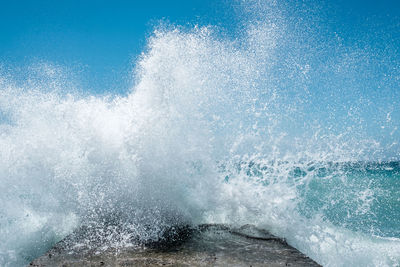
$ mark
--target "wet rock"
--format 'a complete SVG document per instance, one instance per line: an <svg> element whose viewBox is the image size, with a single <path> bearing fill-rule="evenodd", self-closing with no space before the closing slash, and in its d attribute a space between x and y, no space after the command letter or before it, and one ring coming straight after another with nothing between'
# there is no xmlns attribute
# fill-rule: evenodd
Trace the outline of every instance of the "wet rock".
<svg viewBox="0 0 400 267"><path fill-rule="evenodd" d="M30 266L42 267L47 266L135 266L321 266L294 248L290 246L282 239L276 237L267 232L250 225L246 225L240 228L231 228L225 225L211 225L207 224L193 228L186 226L173 227L163 233L160 240L138 245L115 248L102 248L98 242L95 247L79 241L87 231L81 229L60 242L44 255L30 263Z"/></svg>

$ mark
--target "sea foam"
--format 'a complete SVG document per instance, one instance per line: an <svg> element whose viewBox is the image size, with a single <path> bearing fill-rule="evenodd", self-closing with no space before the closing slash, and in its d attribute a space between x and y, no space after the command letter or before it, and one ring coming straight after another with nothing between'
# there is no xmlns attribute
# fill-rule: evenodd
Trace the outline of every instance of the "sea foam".
<svg viewBox="0 0 400 267"><path fill-rule="evenodd" d="M395 266L399 264L400 236L380 236L374 227L357 229L348 226L351 220L373 220L372 205L389 193L394 202L380 204L395 209L395 190L373 182L359 184L351 179L353 174L339 164L394 158L398 156L398 145L395 141L399 114L395 108L400 95L389 88L383 88L381 93L362 90L364 77L378 70L368 52L326 41L325 47L307 50L309 44L301 42L302 31L293 30L293 22L279 13L265 20L262 12L272 14L269 7L254 15L254 5L246 4L253 19L241 26L236 38L223 35L213 26L185 28L177 26L155 29L133 72L135 84L127 95L86 95L70 91L63 76L53 77L59 70L50 64L40 67L45 78L34 83L14 81L12 77L4 77L0 83L0 201L0 264L7 266L23 265L42 253L82 224L99 226L109 234L119 226L108 246L114 247L131 245L131 234L140 240L157 240L164 229L177 224L223 223L234 225L253 224L286 239L292 245L325 266ZM367 129L376 129L386 138L380 139ZM329 214L329 210L339 206L337 215ZM390 175L399 178L396 168ZM319 203L325 194L332 197ZM367 112L375 109L374 118Z"/></svg>

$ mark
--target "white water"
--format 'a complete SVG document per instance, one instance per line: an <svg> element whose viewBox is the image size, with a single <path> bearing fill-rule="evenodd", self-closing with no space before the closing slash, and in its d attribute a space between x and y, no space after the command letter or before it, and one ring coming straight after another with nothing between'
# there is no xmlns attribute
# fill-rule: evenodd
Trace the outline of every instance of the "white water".
<svg viewBox="0 0 400 267"><path fill-rule="evenodd" d="M58 71L49 65L42 69L49 79L33 84L20 85L5 77L0 84L0 108L2 119L0 127L0 265L11 266L26 264L33 257L39 255L82 223L92 222L100 224L111 219L126 224L143 239L156 239L164 226L179 223L226 223L235 225L254 224L280 236L318 262L327 266L397 266L399 262L400 241L395 238L372 237L335 226L318 214L309 219L300 215L296 207L300 201L298 187L307 184L312 177L312 172L294 181L289 176L294 167L304 166L310 162L342 162L368 159L385 149L380 142L365 134L362 115L351 115L342 123L346 126L350 119L353 129L334 128L312 112L306 110L312 105L320 106L306 87L310 64L282 57L283 28L275 22L258 21L249 25L237 40L219 37L211 27L197 27L190 29L157 30L148 42L148 49L141 57L134 72L136 84L127 96L83 96L65 91L64 82L51 76ZM237 171L236 166L241 163L255 162L267 166L262 179L257 179L244 170ZM362 111L363 103L358 103L350 109L356 113ZM127 245L118 240L114 245ZM331 103L342 103L334 98Z"/></svg>

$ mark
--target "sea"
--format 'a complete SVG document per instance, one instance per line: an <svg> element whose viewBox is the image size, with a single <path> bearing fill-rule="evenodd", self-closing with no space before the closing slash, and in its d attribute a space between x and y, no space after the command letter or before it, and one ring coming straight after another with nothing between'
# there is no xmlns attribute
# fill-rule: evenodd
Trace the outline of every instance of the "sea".
<svg viewBox="0 0 400 267"><path fill-rule="evenodd" d="M380 39L373 45L374 35L363 36L365 42L350 42L323 21L320 15L282 11L291 9L273 4L260 8L259 1L244 1L235 31L226 31L218 25L163 25L155 27L132 71L133 84L126 94L109 92L99 95L72 89L68 80L54 65L41 63L35 70L42 77L16 81L10 74L0 76L0 266L25 266L82 225L95 225L101 235L108 235L103 249L131 246L133 241L157 241L166 228L178 225L222 224L237 227L248 224L264 229L281 238L323 266L400 266L400 119L399 60L396 47Z"/></svg>

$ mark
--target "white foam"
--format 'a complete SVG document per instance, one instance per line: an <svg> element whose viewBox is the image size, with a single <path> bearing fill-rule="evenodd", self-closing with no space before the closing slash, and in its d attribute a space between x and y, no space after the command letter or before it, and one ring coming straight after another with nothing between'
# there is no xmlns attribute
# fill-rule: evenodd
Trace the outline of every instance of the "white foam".
<svg viewBox="0 0 400 267"><path fill-rule="evenodd" d="M143 238L156 238L162 226L177 223L203 223L256 224L286 238L291 244L326 266L392 266L398 264L399 239L387 240L356 234L318 218L319 214L307 219L296 210L301 198L298 187L308 183L313 176L313 171L294 179L291 173L295 167L306 168L309 162L341 162L365 158L371 150L379 150L380 143L361 134L354 135L354 131L333 133L322 130L317 117L312 120L303 120L308 113L303 110L299 96L307 95L304 85L311 65L289 65L277 58L282 36L276 23L263 22L248 26L236 41L225 40L214 33L212 27L196 27L192 29L157 30L149 41L147 52L142 55L135 70L136 84L127 96L84 96L63 91L62 84L44 81L33 86L19 86L4 78L0 84L0 110L3 115L0 138L0 226L0 264L5 265L22 265L33 256L38 255L75 228L79 223L89 221L101 223L105 219L115 218L132 223ZM364 201L361 212L368 212L371 193L366 191L359 198ZM249 163L264 165L261 176L253 173ZM284 86L289 72L296 81L290 90ZM139 227L145 223L152 225L150 230ZM46 67L46 75L57 73ZM281 68L283 77L277 77Z"/></svg>

